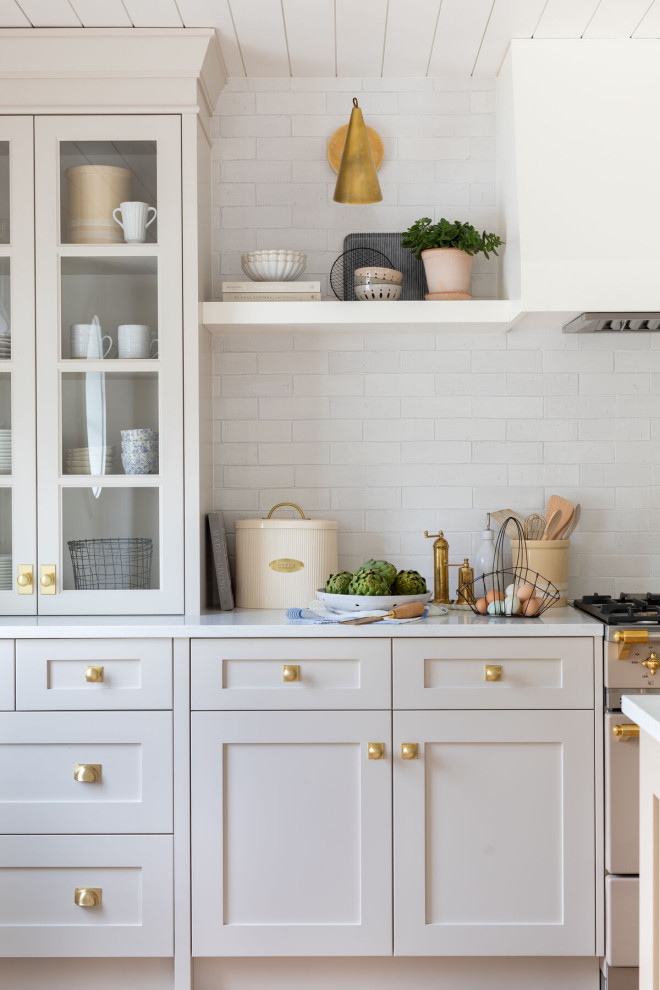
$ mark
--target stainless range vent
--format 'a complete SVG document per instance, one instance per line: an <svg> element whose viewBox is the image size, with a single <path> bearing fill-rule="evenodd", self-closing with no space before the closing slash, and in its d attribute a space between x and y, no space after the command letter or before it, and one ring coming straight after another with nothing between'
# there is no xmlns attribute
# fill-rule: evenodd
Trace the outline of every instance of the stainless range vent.
<svg viewBox="0 0 660 990"><path fill-rule="evenodd" d="M563 326L563 333L621 332L643 332L660 330L660 312L650 313L597 313L591 312L582 314Z"/></svg>

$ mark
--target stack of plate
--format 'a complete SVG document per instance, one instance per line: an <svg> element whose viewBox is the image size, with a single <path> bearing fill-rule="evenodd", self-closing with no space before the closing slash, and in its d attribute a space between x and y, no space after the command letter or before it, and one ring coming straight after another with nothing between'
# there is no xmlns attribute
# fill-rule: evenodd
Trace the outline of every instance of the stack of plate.
<svg viewBox="0 0 660 990"><path fill-rule="evenodd" d="M12 468L12 433L11 429L0 429L0 474L11 474Z"/></svg>
<svg viewBox="0 0 660 990"><path fill-rule="evenodd" d="M11 590L12 586L12 555L0 555L0 590L3 591Z"/></svg>
<svg viewBox="0 0 660 990"><path fill-rule="evenodd" d="M115 446L93 447L75 448L65 451L65 472L69 474L107 474L112 473L112 463L115 450ZM90 454L92 463L93 472L90 467ZM98 469L102 463L103 469Z"/></svg>
<svg viewBox="0 0 660 990"><path fill-rule="evenodd" d="M0 360L9 360L11 357L11 331L6 331L4 332L0 332Z"/></svg>

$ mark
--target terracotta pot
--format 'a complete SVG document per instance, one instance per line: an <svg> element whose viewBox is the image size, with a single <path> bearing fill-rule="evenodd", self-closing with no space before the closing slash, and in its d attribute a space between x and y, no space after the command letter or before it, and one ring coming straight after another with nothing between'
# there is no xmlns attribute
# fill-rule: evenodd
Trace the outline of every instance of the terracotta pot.
<svg viewBox="0 0 660 990"><path fill-rule="evenodd" d="M469 291L471 271L473 257L465 252L454 248L439 248L422 251L422 255L429 291L429 295L435 298L471 298ZM457 297L456 293L462 294Z"/></svg>

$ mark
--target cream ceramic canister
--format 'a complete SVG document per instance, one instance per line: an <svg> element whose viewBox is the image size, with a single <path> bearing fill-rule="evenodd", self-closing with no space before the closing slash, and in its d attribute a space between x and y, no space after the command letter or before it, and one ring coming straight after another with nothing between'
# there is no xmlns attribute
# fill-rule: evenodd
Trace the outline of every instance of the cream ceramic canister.
<svg viewBox="0 0 660 990"><path fill-rule="evenodd" d="M331 520L307 519L301 509L292 503L280 503L270 510L267 518L239 520L235 522L236 538L236 561L235 566L236 606L240 608L277 609L308 605L314 599L319 588L323 588L328 575L338 570L337 546L337 523ZM272 518L273 512L283 506L292 507L300 513L300 518Z"/></svg>

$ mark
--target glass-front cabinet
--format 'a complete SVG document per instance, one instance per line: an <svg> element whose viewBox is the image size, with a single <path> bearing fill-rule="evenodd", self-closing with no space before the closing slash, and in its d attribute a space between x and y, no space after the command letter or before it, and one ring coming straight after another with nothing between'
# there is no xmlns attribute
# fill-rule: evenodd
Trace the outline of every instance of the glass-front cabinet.
<svg viewBox="0 0 660 990"><path fill-rule="evenodd" d="M175 115L41 116L9 120L10 128L28 122L25 141L0 140L0 607L6 613L73 614L172 613L183 612L182 246L181 221L181 119ZM33 595L18 583L18 564L34 564ZM36 425L22 410L33 410L36 342ZM36 551L22 534L39 534ZM23 208L34 200L34 226ZM23 242L24 227L35 246ZM34 317L27 309L36 298Z"/></svg>

